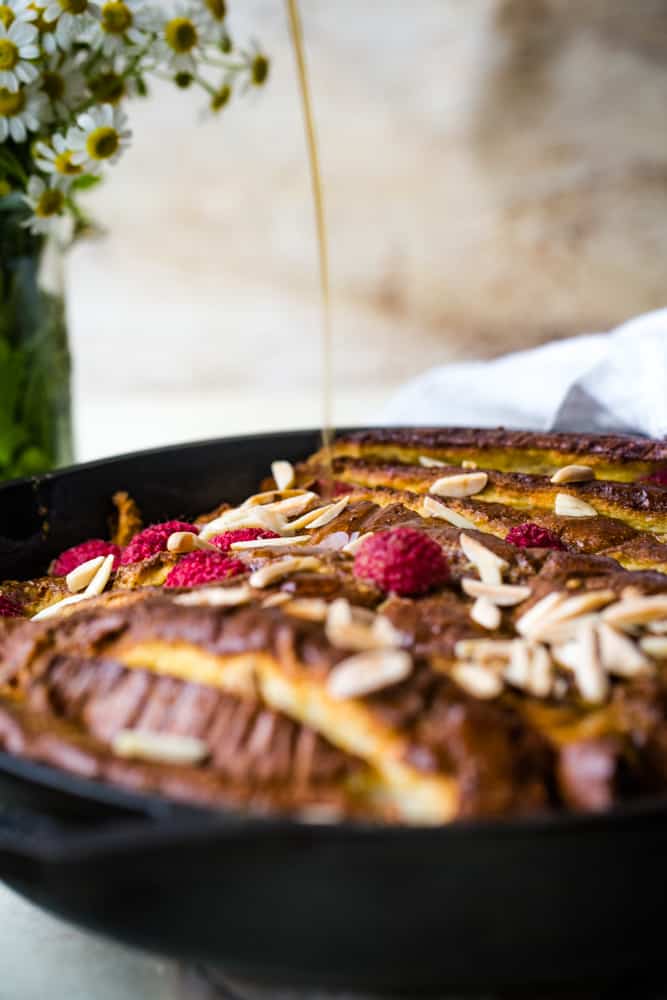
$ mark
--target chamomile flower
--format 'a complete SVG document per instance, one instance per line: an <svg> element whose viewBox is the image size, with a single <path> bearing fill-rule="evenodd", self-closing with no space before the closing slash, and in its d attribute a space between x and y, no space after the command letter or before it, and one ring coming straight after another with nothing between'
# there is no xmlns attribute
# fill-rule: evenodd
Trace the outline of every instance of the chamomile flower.
<svg viewBox="0 0 667 1000"><path fill-rule="evenodd" d="M128 145L132 134L127 127L127 117L123 112L108 103L77 116L77 126L70 129L67 134L67 141L73 152L84 152L86 157L86 170L89 171L90 167L104 163L115 163Z"/></svg>
<svg viewBox="0 0 667 1000"><path fill-rule="evenodd" d="M154 15L141 0L110 0L102 4L100 20L92 26L89 36L90 47L94 50L101 50L104 55L111 56L125 51L128 46L143 47L148 41Z"/></svg>
<svg viewBox="0 0 667 1000"><path fill-rule="evenodd" d="M39 48L35 43L38 33L36 28L26 20L16 17L7 28L4 23L0 22L0 87L12 92L17 92L22 84L28 84L33 82L40 73L32 61L39 56Z"/></svg>
<svg viewBox="0 0 667 1000"><path fill-rule="evenodd" d="M9 137L17 143L26 141L29 131L37 132L46 118L46 102L44 96L33 88L21 88L14 92L4 88L0 88L0 142L4 142Z"/></svg>
<svg viewBox="0 0 667 1000"><path fill-rule="evenodd" d="M5 2L0 2L0 22L5 28L9 28L13 23L18 22L28 23L36 20L36 14L32 7L30 0L5 0Z"/></svg>
<svg viewBox="0 0 667 1000"><path fill-rule="evenodd" d="M41 177L33 176L29 180L24 199L31 209L34 215L23 224L34 234L47 234L61 218L65 207L65 195L59 187L48 185Z"/></svg>
<svg viewBox="0 0 667 1000"><path fill-rule="evenodd" d="M56 116L62 119L66 119L69 113L82 104L87 90L85 78L76 60L71 58L63 60L59 55L52 55L45 63L40 75L40 89L46 96L52 110Z"/></svg>
<svg viewBox="0 0 667 1000"><path fill-rule="evenodd" d="M182 2L176 5L173 16L164 20L161 29L161 36L156 43L155 51L161 61L165 62L174 73L193 73L196 67L196 58L207 39L207 26L201 8L190 3Z"/></svg>
<svg viewBox="0 0 667 1000"><path fill-rule="evenodd" d="M47 4L41 16L46 24L55 24L55 40L59 48L65 51L69 50L77 38L94 24L94 18L100 16L100 6L90 0L47 0Z"/></svg>
<svg viewBox="0 0 667 1000"><path fill-rule="evenodd" d="M35 163L43 173L50 174L62 184L74 179L83 173L87 157L85 151L72 149L64 135L57 133L52 136L50 145L42 141L37 142L35 146ZM95 168L88 167L86 173L95 172Z"/></svg>

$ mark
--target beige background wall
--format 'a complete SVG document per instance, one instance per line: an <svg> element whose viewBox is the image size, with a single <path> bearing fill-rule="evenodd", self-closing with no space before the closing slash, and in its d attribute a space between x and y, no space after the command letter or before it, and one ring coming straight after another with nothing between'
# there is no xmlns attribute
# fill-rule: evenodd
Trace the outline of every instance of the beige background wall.
<svg viewBox="0 0 667 1000"><path fill-rule="evenodd" d="M302 0L327 189L335 304L336 420L368 420L398 383L424 368L453 358L488 356L549 338L609 326L637 312L665 304L667 283L667 0L341 0ZM307 169L282 0L230 0L231 20L239 39L257 35L274 59L268 88L236 102L215 120L201 120L198 95L161 88L153 101L133 105L134 146L111 179L89 202L110 235L77 248L69 263L71 318L77 369L79 454L84 457L162 442L275 426L302 426L318 422L319 356L316 273Z"/></svg>

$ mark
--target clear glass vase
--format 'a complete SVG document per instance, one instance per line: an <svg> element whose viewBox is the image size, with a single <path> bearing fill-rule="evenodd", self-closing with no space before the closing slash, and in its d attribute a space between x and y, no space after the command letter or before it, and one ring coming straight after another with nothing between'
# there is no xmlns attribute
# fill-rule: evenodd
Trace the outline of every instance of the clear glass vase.
<svg viewBox="0 0 667 1000"><path fill-rule="evenodd" d="M70 366L64 296L63 248L52 238L32 233L22 225L27 215L16 196L0 197L0 480L39 473L73 461L71 407Z"/></svg>

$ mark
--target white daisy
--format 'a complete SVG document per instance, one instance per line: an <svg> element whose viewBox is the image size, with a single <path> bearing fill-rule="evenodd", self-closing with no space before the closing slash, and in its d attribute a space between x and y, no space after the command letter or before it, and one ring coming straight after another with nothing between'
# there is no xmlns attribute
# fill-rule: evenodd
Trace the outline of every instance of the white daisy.
<svg viewBox="0 0 667 1000"><path fill-rule="evenodd" d="M61 184L65 184L84 173L84 167L87 157L85 151L72 149L64 135L57 133L52 136L50 145L45 142L40 141L35 144L35 162L42 172L53 175L52 180ZM86 173L96 172L96 167L88 167Z"/></svg>
<svg viewBox="0 0 667 1000"><path fill-rule="evenodd" d="M7 28L17 21L19 22L28 23L36 20L37 15L35 10L31 7L31 0L6 0L6 2L0 2L0 22Z"/></svg>
<svg viewBox="0 0 667 1000"><path fill-rule="evenodd" d="M44 22L49 25L55 24L55 40L59 48L67 52L76 40L80 40L95 22L95 17L99 17L100 13L99 5L88 0L47 0L47 4L42 15Z"/></svg>
<svg viewBox="0 0 667 1000"><path fill-rule="evenodd" d="M33 212L33 216L23 224L36 234L45 234L51 231L61 218L65 207L65 196L60 188L47 185L42 178L33 175L29 180L24 199Z"/></svg>
<svg viewBox="0 0 667 1000"><path fill-rule="evenodd" d="M89 43L92 49L102 51L104 55L111 56L123 52L128 46L138 48L145 46L149 40L155 14L140 0L110 0L102 5L100 20L94 23L88 36Z"/></svg>
<svg viewBox="0 0 667 1000"><path fill-rule="evenodd" d="M17 92L21 84L30 84L38 77L38 69L30 60L36 59L39 55L39 49L35 42L38 35L37 29L27 21L15 17L9 27L0 22L0 88L4 88L12 92Z"/></svg>
<svg viewBox="0 0 667 1000"><path fill-rule="evenodd" d="M46 118L48 110L44 95L32 88L20 88L16 93L4 88L0 88L0 142L4 142L9 136L17 143L25 142L29 131L37 132Z"/></svg>
<svg viewBox="0 0 667 1000"><path fill-rule="evenodd" d="M155 45L154 50L160 61L166 63L174 73L184 72L193 73L196 67L196 57L207 43L210 28L200 6L182 1L175 6L172 16L163 20L159 37Z"/></svg>
<svg viewBox="0 0 667 1000"><path fill-rule="evenodd" d="M46 62L40 74L40 89L46 96L52 109L59 118L67 118L70 111L80 107L86 95L87 88L85 78L79 67L77 60L70 58L63 59L58 55L52 55Z"/></svg>
<svg viewBox="0 0 667 1000"><path fill-rule="evenodd" d="M108 103L77 116L77 126L70 129L67 134L67 142L73 152L84 152L86 156L86 171L90 166L104 162L115 163L129 143L132 134L127 127L127 116L120 110Z"/></svg>

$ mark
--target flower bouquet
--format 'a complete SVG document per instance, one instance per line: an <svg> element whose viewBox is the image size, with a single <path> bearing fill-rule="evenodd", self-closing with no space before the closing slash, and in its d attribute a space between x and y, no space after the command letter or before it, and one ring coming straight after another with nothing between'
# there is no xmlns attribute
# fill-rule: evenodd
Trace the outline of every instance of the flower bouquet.
<svg viewBox="0 0 667 1000"><path fill-rule="evenodd" d="M0 479L42 471L72 459L69 369L60 251L91 225L79 199L103 178L105 168L117 162L132 140L124 107L129 98L148 96L152 79L170 80L177 87L198 89L210 113L220 113L235 92L262 85L268 76L269 62L256 45L239 49L228 31L225 0L190 0L153 4L138 0L113 0L100 4L85 0L8 0L0 3Z"/></svg>

